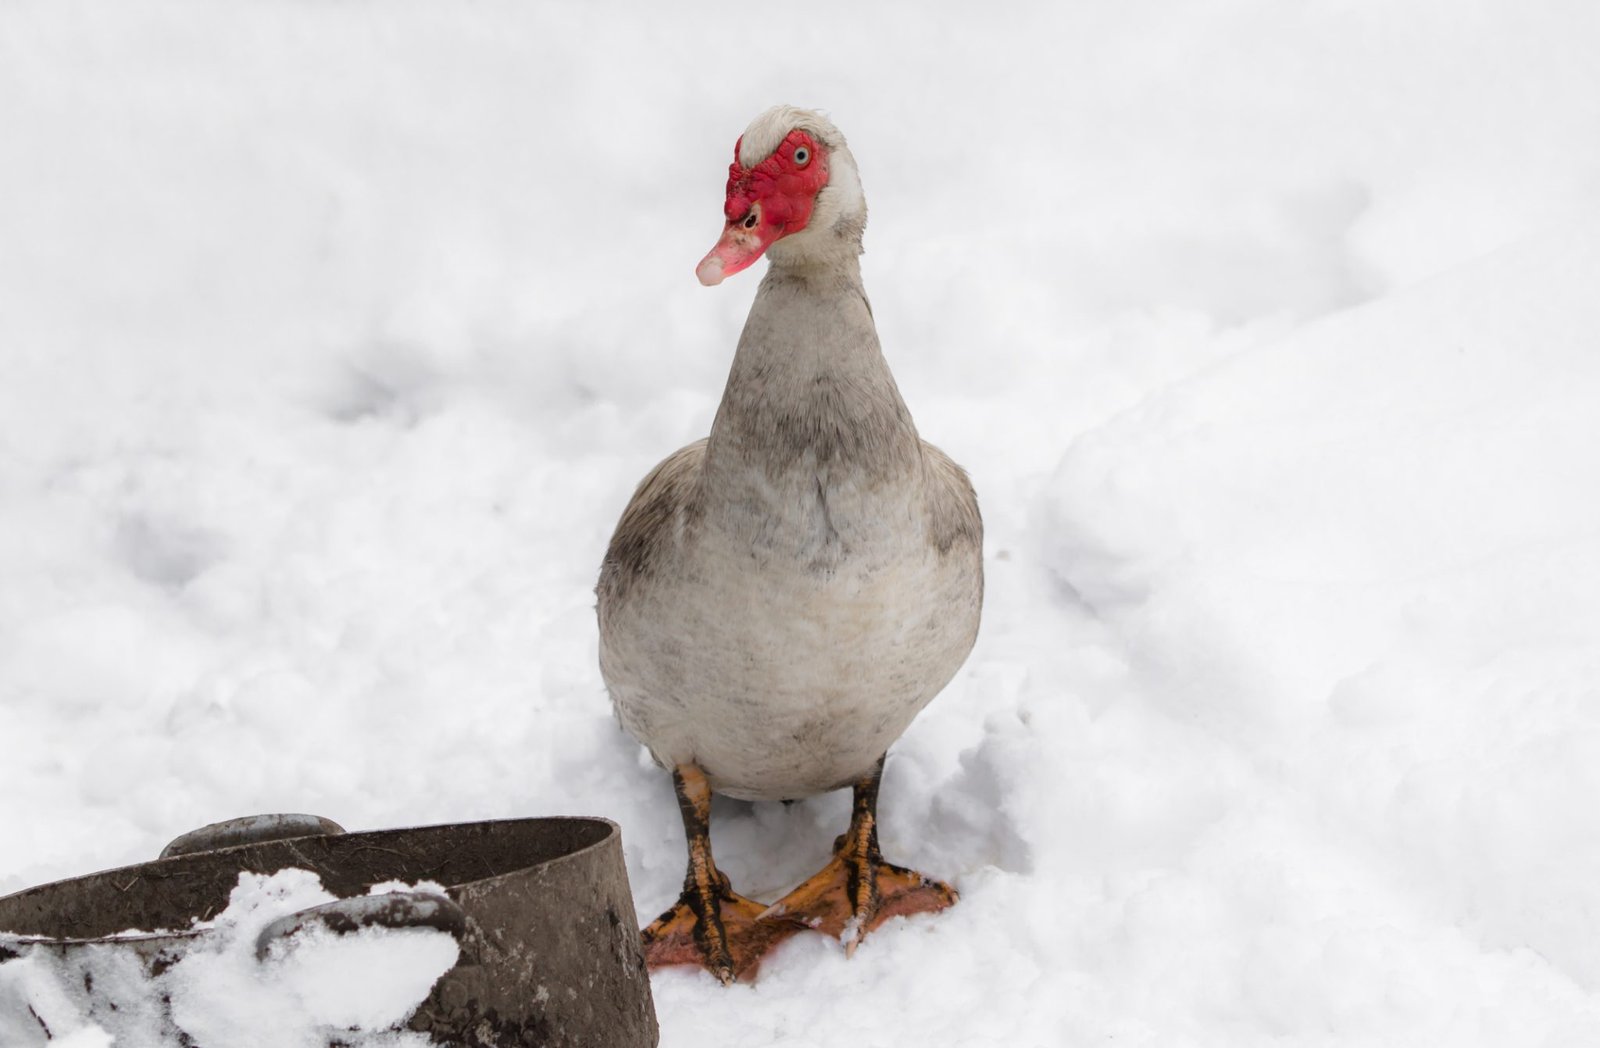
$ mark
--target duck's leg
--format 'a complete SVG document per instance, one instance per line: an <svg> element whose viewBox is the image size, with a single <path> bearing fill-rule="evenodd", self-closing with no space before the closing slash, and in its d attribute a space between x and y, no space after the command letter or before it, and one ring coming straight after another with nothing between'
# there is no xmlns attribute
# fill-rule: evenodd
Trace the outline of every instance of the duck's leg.
<svg viewBox="0 0 1600 1048"><path fill-rule="evenodd" d="M708 968L725 986L737 979L753 979L765 952L794 933L799 927L775 921L758 921L766 907L733 892L727 878L716 869L712 856L709 828L711 789L704 773L691 763L676 767L672 775L688 842L688 867L681 899L642 931L646 962L651 968L692 963Z"/></svg>
<svg viewBox="0 0 1600 1048"><path fill-rule="evenodd" d="M821 870L763 913L764 923L797 923L839 938L850 956L865 935L891 917L943 910L957 901L958 893L947 884L908 869L884 862L879 848L875 811L884 762L881 757L872 772L854 785L853 811L849 830L835 842L833 859Z"/></svg>

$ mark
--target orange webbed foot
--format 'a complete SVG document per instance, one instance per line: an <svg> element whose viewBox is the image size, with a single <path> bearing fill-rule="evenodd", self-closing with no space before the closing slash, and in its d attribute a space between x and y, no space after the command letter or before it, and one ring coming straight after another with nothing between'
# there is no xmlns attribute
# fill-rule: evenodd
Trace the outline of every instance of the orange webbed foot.
<svg viewBox="0 0 1600 1048"><path fill-rule="evenodd" d="M705 773L692 763L674 768L674 784L688 844L688 865L682 894L677 903L640 932L647 964L650 969L675 965L698 965L708 970L724 984L753 979L766 952L800 929L780 922L760 921L765 906L735 893L727 877L718 871L712 856L709 829L711 790Z"/></svg>
<svg viewBox="0 0 1600 1048"><path fill-rule="evenodd" d="M956 902L959 894L948 884L895 864L837 853L833 860L762 914L763 923L800 925L839 939L850 956L865 936L893 917L942 911Z"/></svg>
<svg viewBox="0 0 1600 1048"><path fill-rule="evenodd" d="M677 903L642 931L646 964L651 968L679 965L701 965L725 984L754 980L765 953L800 929L796 926L759 919L767 907L734 892L725 877L718 876L710 896L710 909L702 901L705 897L693 888L687 888Z"/></svg>
<svg viewBox="0 0 1600 1048"><path fill-rule="evenodd" d="M936 912L955 904L959 895L953 887L916 871L884 862L879 847L876 825L876 801L884 763L881 757L871 773L855 784L852 819L849 830L835 842L833 859L822 869L760 915L763 922L782 923L814 929L839 939L850 956L865 936L893 917Z"/></svg>

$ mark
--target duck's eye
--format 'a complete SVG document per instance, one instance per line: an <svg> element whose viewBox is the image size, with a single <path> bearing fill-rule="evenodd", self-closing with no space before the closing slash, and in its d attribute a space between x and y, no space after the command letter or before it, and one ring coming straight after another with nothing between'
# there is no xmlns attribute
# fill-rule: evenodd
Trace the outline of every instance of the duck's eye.
<svg viewBox="0 0 1600 1048"><path fill-rule="evenodd" d="M810 151L806 146L801 146L796 148L793 154L793 161L797 167L803 167L809 162L810 156Z"/></svg>
<svg viewBox="0 0 1600 1048"><path fill-rule="evenodd" d="M757 215L752 211L741 224L748 229L753 229L757 225L758 219Z"/></svg>

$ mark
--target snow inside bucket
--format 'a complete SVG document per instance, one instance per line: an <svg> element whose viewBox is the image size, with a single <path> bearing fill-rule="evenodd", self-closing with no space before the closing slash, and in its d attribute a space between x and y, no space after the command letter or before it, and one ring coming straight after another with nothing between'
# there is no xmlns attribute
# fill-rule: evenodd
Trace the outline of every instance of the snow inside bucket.
<svg viewBox="0 0 1600 1048"><path fill-rule="evenodd" d="M195 1043L213 1048L247 1044L255 1048L321 1048L333 1037L352 1048L417 1048L434 1043L426 1034L400 1030L442 975L457 963L460 948L452 935L432 928L367 927L342 935L316 924L274 941L263 960L257 960L258 937L275 921L336 899L313 871L286 868L270 875L242 872L224 911L185 930L199 932L175 963L148 965L116 938L63 951L21 945L8 948L19 955L0 962L0 1043L10 1048L104 1048L178 1048ZM374 885L372 895L407 891L444 892L436 883Z"/></svg>

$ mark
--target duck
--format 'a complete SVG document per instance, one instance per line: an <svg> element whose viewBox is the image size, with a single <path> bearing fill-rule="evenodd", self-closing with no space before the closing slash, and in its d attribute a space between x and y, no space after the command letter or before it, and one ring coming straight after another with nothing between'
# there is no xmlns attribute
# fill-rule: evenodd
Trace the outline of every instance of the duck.
<svg viewBox="0 0 1600 1048"><path fill-rule="evenodd" d="M885 920L944 910L959 898L951 884L884 860L877 831L878 796L888 748L959 671L976 641L983 597L982 518L967 473L937 447L921 439L881 350L859 263L868 212L855 159L842 133L820 112L780 104L760 113L737 139L726 187L722 235L695 270L701 284L713 287L764 258L769 261L742 331L709 436L674 452L643 477L621 515L604 556L596 589L600 671L620 724L672 775L689 858L681 897L641 932L648 966L698 965L725 984L754 978L764 955L792 935L811 930L836 937L848 955ZM712 794L752 801L791 801L847 787L853 790L852 816L827 865L773 904L739 895L714 861L709 830Z"/></svg>

